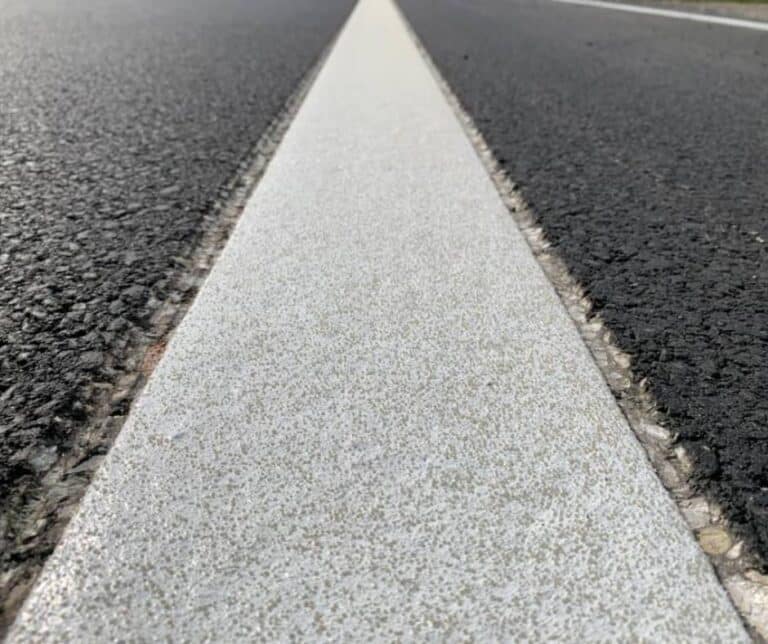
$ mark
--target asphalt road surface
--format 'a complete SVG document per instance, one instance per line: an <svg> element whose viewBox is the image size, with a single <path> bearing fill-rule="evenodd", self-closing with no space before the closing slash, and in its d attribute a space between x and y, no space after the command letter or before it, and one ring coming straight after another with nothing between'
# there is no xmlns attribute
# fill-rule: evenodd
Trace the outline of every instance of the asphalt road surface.
<svg viewBox="0 0 768 644"><path fill-rule="evenodd" d="M25 513L39 495L41 481L87 426L100 385L112 383L123 370L131 332L142 329L167 296L208 224L214 203L268 125L342 25L353 0L217 0L4 0L0 15L0 582L4 593L13 592L13 571L30 559L36 563L51 549L51 542L39 538L51 516L35 527L25 524Z"/></svg>
<svg viewBox="0 0 768 644"><path fill-rule="evenodd" d="M578 281L586 287L601 316L616 333L619 345L632 355L635 372L649 379L651 390L668 417L668 424L693 456L696 485L718 499L738 528L750 537L764 558L768 553L768 162L768 36L748 30L541 1L476 0L399 0L402 8L442 73L530 204L538 220Z"/></svg>
<svg viewBox="0 0 768 644"><path fill-rule="evenodd" d="M9 634L8 644L131 641L174 642L666 642L747 641L739 617L619 409L572 320L533 255L390 0L361 0L244 210L241 221L188 312Z"/></svg>
<svg viewBox="0 0 768 644"><path fill-rule="evenodd" d="M354 2L344 0L4 0L0 17L0 633L7 607L19 602L35 569L45 559L102 452L96 451L62 479L58 468L103 414L102 397L120 378L136 369L136 339L151 331L153 317L167 302L178 302L180 284L205 233L217 226L217 209L260 138L342 24ZM768 199L768 35L747 30L561 4L547 0L399 0L408 19L568 265L651 388L680 444L693 456L695 485L719 500L738 529L768 561L768 220L765 210ZM125 397L107 412L122 419L131 400ZM44 496L58 509L35 515Z"/></svg>

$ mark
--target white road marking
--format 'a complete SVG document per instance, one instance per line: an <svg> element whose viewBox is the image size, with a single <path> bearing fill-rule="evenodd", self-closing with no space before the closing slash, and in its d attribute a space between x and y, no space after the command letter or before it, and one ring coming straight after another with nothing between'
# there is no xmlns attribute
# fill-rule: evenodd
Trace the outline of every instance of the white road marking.
<svg viewBox="0 0 768 644"><path fill-rule="evenodd" d="M743 28L761 31L768 31L768 22L764 22L698 13L619 3L596 0L551 0L557 3L578 5L622 11L691 21Z"/></svg>
<svg viewBox="0 0 768 644"><path fill-rule="evenodd" d="M265 174L229 243L173 340L14 627L9 642L190 641L671 641L746 640L740 621L668 494L658 481L563 306L540 269L389 0L361 1Z"/></svg>

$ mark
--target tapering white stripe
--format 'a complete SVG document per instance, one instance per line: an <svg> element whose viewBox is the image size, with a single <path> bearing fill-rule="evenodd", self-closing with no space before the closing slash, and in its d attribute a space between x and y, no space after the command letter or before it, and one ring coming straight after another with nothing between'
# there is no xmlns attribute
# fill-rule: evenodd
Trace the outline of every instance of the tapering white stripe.
<svg viewBox="0 0 768 644"><path fill-rule="evenodd" d="M715 575L650 466L555 292L545 278L389 0L361 1L247 207L246 212L134 410L16 623L9 642L200 641L708 641L715 632L724 642L745 640L744 630Z"/></svg>

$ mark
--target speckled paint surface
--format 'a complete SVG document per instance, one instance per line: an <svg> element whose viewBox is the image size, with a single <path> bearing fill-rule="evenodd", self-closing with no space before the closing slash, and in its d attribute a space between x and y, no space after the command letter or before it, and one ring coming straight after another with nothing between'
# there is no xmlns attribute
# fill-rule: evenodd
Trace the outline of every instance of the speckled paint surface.
<svg viewBox="0 0 768 644"><path fill-rule="evenodd" d="M572 640L738 641L745 638L739 619L645 458L558 299L536 264L389 1L363 0L356 10L197 301L184 321L15 625L9 641L162 641L343 640L349 641Z"/></svg>

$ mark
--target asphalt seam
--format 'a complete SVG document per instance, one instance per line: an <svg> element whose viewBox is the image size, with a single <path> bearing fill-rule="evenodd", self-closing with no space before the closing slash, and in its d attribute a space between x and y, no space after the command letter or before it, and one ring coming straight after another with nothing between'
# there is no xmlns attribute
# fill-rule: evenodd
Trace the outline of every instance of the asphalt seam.
<svg viewBox="0 0 768 644"><path fill-rule="evenodd" d="M307 70L294 90L244 159L230 181L220 189L218 198L206 217L210 224L185 261L188 268L178 273L173 291L177 296L167 298L159 310L153 314L147 329L132 338L133 347L126 361L126 371L95 403L96 411L82 430L77 446L62 455L46 476L53 484L31 493L29 489L21 490L24 496L32 496L37 500L33 506L25 509L16 532L27 535L32 530L38 530L41 519L55 515L56 520L46 524L37 536L54 548L77 511L94 475L128 418L133 404L139 397L171 338L193 303L218 256L225 246L247 204L346 24L347 18ZM4 636L45 566L46 556L42 561L34 560L22 563L0 579L0 641ZM63 480L68 480L68 493L76 497L76 501L62 508L58 502ZM83 476L76 478L67 475L75 472Z"/></svg>
<svg viewBox="0 0 768 644"><path fill-rule="evenodd" d="M593 8L600 8L675 19L679 19L739 28L743 28L761 31L768 31L768 23L743 19L724 17L701 13L693 13L675 10L620 3L606 2L599 0L551 0L559 3L583 6Z"/></svg>
<svg viewBox="0 0 768 644"><path fill-rule="evenodd" d="M645 451L648 461L679 509L680 513L712 565L717 576L753 639L760 642L768 642L768 577L757 570L758 559L745 541L732 531L717 501L694 490L690 482L691 460L684 447L675 444L675 438L666 426L662 413L646 384L646 379L637 377L631 367L632 357L620 348L583 287L571 274L566 264L549 241L545 231L518 189L517 183L507 174L479 129L447 82L399 6L394 3L409 34L468 137L512 218L528 244L534 256L557 293L616 400L630 427ZM561 3L592 4L579 0L552 0Z"/></svg>

